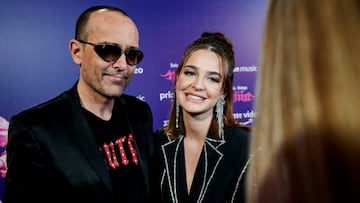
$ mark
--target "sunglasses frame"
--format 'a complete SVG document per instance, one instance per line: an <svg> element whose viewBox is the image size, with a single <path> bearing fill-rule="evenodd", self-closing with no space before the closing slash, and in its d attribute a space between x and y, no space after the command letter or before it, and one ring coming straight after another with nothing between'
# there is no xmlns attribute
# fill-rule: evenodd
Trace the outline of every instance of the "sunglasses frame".
<svg viewBox="0 0 360 203"><path fill-rule="evenodd" d="M94 47L94 50L101 59L107 62L114 62L118 60L121 56L123 54L125 54L125 56L127 64L132 66L135 65L139 64L142 60L144 55L142 51L140 49L133 47L128 48L123 51L120 47L115 44L107 43L109 44L103 43L105 44L97 44L89 42L82 40L76 40L79 41L81 43L90 45ZM114 48L118 48L120 52L120 54L113 59L111 60L107 60L105 56L102 54L101 50L106 49L104 48L108 46L110 46ZM129 60L129 55L131 51L137 52L136 53L136 62L131 62L130 58Z"/></svg>

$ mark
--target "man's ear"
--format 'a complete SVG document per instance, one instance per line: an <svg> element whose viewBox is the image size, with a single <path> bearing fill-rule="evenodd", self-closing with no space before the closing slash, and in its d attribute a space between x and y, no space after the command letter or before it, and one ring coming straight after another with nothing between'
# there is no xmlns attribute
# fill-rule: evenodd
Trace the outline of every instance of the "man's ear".
<svg viewBox="0 0 360 203"><path fill-rule="evenodd" d="M78 41L74 39L73 39L69 41L69 48L71 56L75 64L76 64L80 65L81 63L81 51L82 51L81 47L81 43Z"/></svg>

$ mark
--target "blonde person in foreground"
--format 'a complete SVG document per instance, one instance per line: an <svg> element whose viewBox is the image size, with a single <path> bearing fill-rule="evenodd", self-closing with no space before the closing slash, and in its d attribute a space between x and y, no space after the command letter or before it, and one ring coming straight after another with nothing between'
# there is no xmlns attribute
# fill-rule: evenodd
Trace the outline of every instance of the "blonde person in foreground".
<svg viewBox="0 0 360 203"><path fill-rule="evenodd" d="M164 128L159 130L155 138L161 164L160 169L161 175L160 180L161 198L162 202L190 203L197 202L211 203L244 202L244 186L248 154L249 133L248 128L237 123L233 116L233 102L232 91L233 83L234 55L232 44L228 38L221 33L210 33L206 32L187 47L176 73L174 102L171 111L168 125Z"/></svg>
<svg viewBox="0 0 360 203"><path fill-rule="evenodd" d="M286 203L290 202L309 203L360 202L360 108L360 0L325 0L321 1L307 0L274 0L269 2L268 13L265 29L260 70L257 87L256 116L251 146L251 160L248 176L248 203Z"/></svg>

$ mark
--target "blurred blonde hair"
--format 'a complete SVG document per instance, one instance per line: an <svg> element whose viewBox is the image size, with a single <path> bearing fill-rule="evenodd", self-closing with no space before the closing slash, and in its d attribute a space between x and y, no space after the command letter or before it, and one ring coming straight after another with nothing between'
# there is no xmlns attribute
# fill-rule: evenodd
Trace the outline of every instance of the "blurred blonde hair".
<svg viewBox="0 0 360 203"><path fill-rule="evenodd" d="M248 180L248 202L352 202L360 197L355 190L355 185L359 190L360 180L360 107L360 0L269 0L258 79L255 106L256 113L251 146L252 161L250 165Z"/></svg>

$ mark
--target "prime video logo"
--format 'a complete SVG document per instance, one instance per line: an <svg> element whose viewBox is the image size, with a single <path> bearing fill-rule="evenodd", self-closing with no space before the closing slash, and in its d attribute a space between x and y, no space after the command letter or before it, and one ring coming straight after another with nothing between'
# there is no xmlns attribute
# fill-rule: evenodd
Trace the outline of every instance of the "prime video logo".
<svg viewBox="0 0 360 203"><path fill-rule="evenodd" d="M160 101L164 100L165 99L173 99L174 95L174 92L173 92L169 90L170 91L160 93L159 95L160 97Z"/></svg>

